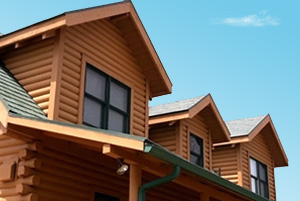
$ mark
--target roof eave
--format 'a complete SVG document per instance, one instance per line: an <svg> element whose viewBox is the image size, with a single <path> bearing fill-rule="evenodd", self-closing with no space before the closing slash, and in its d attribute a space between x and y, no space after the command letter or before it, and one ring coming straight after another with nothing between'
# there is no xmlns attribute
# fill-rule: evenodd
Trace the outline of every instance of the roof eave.
<svg viewBox="0 0 300 201"><path fill-rule="evenodd" d="M102 19L114 16L128 13L136 26L137 30L145 45L147 49L148 53L153 61L154 67L158 73L162 82L163 87L159 89L152 89L152 96L154 97L169 94L172 92L172 84L150 39L135 9L131 2L121 2L117 3L101 6L88 9L84 9L72 12L68 12L32 25L19 30L9 34L0 37L0 49L7 46L42 34L60 28L64 26L72 26L100 19Z"/></svg>
<svg viewBox="0 0 300 201"><path fill-rule="evenodd" d="M268 199L262 197L250 191L231 182L200 167L193 164L186 160L167 150L155 144L148 141L145 141L145 147L144 152L154 156L155 157L172 164L177 165L186 170L197 176L198 176L218 185L247 198L250 198L251 200L262 201L268 201Z"/></svg>

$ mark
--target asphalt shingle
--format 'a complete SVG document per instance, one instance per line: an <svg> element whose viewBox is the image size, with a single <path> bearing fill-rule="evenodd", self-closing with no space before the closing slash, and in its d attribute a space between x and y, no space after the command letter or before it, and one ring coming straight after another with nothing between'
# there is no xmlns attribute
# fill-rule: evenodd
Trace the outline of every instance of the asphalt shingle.
<svg viewBox="0 0 300 201"><path fill-rule="evenodd" d="M249 135L251 132L267 115L263 115L263 116L248 118L235 120L231 121L227 121L225 122L230 132L231 136L231 137L235 137Z"/></svg>
<svg viewBox="0 0 300 201"><path fill-rule="evenodd" d="M18 82L15 78L9 71L1 61L0 63L0 100L4 101L8 108L10 113L11 112L17 114L23 115L23 116L39 118L45 119L46 115L28 93Z"/></svg>
<svg viewBox="0 0 300 201"><path fill-rule="evenodd" d="M149 116L156 116L160 115L173 113L185 111L190 109L204 98L206 96L201 96L197 97L189 99L177 101L176 102L159 105L152 107L149 108Z"/></svg>

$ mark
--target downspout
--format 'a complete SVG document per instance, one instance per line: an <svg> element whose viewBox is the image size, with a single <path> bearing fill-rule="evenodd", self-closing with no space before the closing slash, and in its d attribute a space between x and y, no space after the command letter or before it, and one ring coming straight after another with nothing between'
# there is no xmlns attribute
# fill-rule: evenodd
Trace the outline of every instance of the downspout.
<svg viewBox="0 0 300 201"><path fill-rule="evenodd" d="M175 165L172 173L166 176L150 182L143 184L139 189L139 201L145 201L145 197L146 193L147 190L158 186L171 181L177 178L180 174L181 169L180 166L176 165Z"/></svg>

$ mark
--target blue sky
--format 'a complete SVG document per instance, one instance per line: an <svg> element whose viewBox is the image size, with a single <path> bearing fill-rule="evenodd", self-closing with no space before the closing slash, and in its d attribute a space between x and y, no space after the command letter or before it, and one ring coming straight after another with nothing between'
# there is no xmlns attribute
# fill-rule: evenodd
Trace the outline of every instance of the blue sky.
<svg viewBox="0 0 300 201"><path fill-rule="evenodd" d="M297 149L300 138L298 125L300 110L300 55L300 29L299 10L300 2L295 0L277 1L263 0L253 0L249 1L231 0L196 1L170 0L132 0L147 31L173 84L173 94L152 99L151 105L164 103L211 93L224 119L229 120L270 114L289 159L290 166L286 168L277 168L275 172L277 196L278 201L296 200L298 186L300 158ZM0 8L0 32L5 34L31 24L54 16L67 11L116 2L107 0L66 0L62 1L54 0L26 0L11 0L3 2Z"/></svg>

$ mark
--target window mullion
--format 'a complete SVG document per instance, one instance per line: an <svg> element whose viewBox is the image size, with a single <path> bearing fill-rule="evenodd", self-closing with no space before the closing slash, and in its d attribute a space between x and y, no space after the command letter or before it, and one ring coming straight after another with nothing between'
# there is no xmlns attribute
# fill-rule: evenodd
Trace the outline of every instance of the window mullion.
<svg viewBox="0 0 300 201"><path fill-rule="evenodd" d="M107 77L106 84L105 98L104 113L104 128L107 129L108 129L109 115L109 107L110 103L109 105L110 95L110 86L111 78L109 77Z"/></svg>

